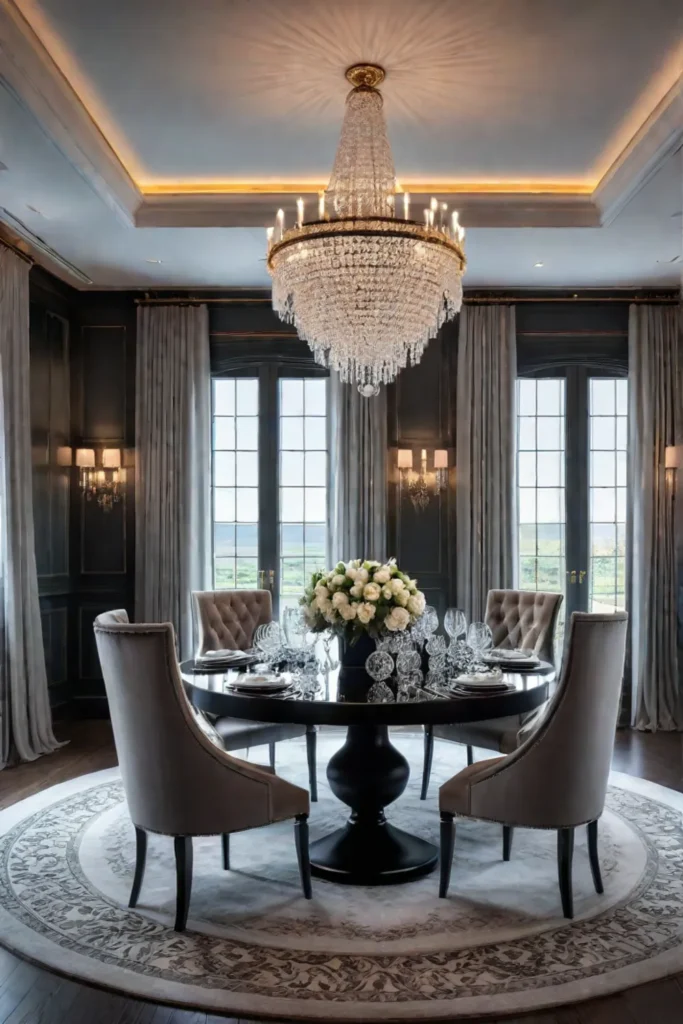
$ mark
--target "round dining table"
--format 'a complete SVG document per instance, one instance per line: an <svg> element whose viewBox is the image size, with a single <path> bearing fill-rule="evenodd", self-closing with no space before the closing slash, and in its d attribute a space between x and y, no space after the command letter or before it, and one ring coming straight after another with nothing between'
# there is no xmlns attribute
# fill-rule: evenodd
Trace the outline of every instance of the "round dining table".
<svg viewBox="0 0 683 1024"><path fill-rule="evenodd" d="M399 883L418 878L434 869L438 859L437 846L387 822L384 809L404 793L410 774L409 762L391 742L390 727L464 723L529 713L547 701L555 667L543 662L533 671L503 673L505 682L515 684L510 690L489 695L456 696L425 687L415 699L374 703L366 698L367 685L354 685L353 673L322 672L315 683L279 697L232 690L238 671L208 667L188 660L180 666L188 697L195 708L211 715L263 722L343 726L347 729L345 742L332 756L326 769L331 792L352 810L346 825L311 843L310 854L313 875L341 883L368 885Z"/></svg>

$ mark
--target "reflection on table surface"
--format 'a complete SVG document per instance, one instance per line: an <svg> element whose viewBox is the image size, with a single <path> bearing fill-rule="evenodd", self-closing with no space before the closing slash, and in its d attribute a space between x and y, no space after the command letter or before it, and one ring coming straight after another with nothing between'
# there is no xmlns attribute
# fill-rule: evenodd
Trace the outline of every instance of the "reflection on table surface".
<svg viewBox="0 0 683 1024"><path fill-rule="evenodd" d="M284 671L276 673L291 684L291 688L282 693L267 694L261 691L248 692L236 690L234 686L245 673L274 673L270 666L256 664L244 669L215 669L208 672L205 665L197 666L193 660L181 664L182 675L191 686L215 693L239 697L278 700L335 703L383 703L367 697L370 680L362 670L354 670L361 675L355 677L348 669L341 678L339 667L311 674L298 671ZM400 692L396 675L386 680L396 699L404 703L419 703L427 701L464 700L469 698L452 693L445 675L441 681L426 682L423 686L414 688L412 693ZM554 666L543 661L536 669L520 672L503 671L502 681L509 685L508 693L513 693L512 686L519 692L524 692L546 684L555 674ZM471 695L480 698L485 696L500 697L505 691L493 690L490 695L480 692Z"/></svg>

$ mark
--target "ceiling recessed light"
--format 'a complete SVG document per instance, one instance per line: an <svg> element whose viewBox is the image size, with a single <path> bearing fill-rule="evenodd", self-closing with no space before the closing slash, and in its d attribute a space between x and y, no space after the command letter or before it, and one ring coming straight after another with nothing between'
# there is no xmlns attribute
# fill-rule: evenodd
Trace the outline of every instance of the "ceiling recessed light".
<svg viewBox="0 0 683 1024"><path fill-rule="evenodd" d="M535 268L540 268L544 266L544 263L542 262L536 262L534 265Z"/></svg>
<svg viewBox="0 0 683 1024"><path fill-rule="evenodd" d="M145 262L151 264L162 264L163 261L160 259L150 258L152 259L146 259Z"/></svg>

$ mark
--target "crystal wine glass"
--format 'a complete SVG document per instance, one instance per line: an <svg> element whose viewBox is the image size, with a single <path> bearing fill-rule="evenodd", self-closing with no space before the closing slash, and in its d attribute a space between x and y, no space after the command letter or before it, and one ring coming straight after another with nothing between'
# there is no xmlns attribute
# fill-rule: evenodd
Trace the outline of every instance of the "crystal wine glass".
<svg viewBox="0 0 683 1024"><path fill-rule="evenodd" d="M432 606L427 605L424 610L423 614L421 618L425 635L427 637L438 629L439 623L438 614L435 608Z"/></svg>
<svg viewBox="0 0 683 1024"><path fill-rule="evenodd" d="M444 627L450 638L454 641L464 638L467 632L467 622L465 612L459 609L453 607L447 609L444 619Z"/></svg>
<svg viewBox="0 0 683 1024"><path fill-rule="evenodd" d="M288 607L283 610L282 622L285 639L288 646L294 649L298 649L305 646L306 638L306 634L308 630L307 624L302 609L298 607Z"/></svg>
<svg viewBox="0 0 683 1024"><path fill-rule="evenodd" d="M479 661L485 652L491 648L493 643L491 630L487 624L482 622L474 622L470 624L467 634L467 642L474 652Z"/></svg>

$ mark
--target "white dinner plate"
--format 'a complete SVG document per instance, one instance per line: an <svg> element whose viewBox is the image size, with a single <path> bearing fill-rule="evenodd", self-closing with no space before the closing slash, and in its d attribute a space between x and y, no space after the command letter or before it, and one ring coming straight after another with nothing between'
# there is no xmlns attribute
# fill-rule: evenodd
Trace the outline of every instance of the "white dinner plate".
<svg viewBox="0 0 683 1024"><path fill-rule="evenodd" d="M277 692L287 689L292 686L292 682L284 677L273 675L246 675L230 681L228 685L230 689L239 690L243 692L253 691L262 692Z"/></svg>
<svg viewBox="0 0 683 1024"><path fill-rule="evenodd" d="M470 688L479 688L483 689L491 687L500 687L503 680L502 670L498 669L484 674L480 672L460 674L452 679L453 684L460 687L463 686Z"/></svg>
<svg viewBox="0 0 683 1024"><path fill-rule="evenodd" d="M530 668L537 667L540 663L540 659L534 654L528 651L520 650L513 651L492 651L482 657L482 661L486 664L498 666L504 665L511 671L522 668Z"/></svg>

